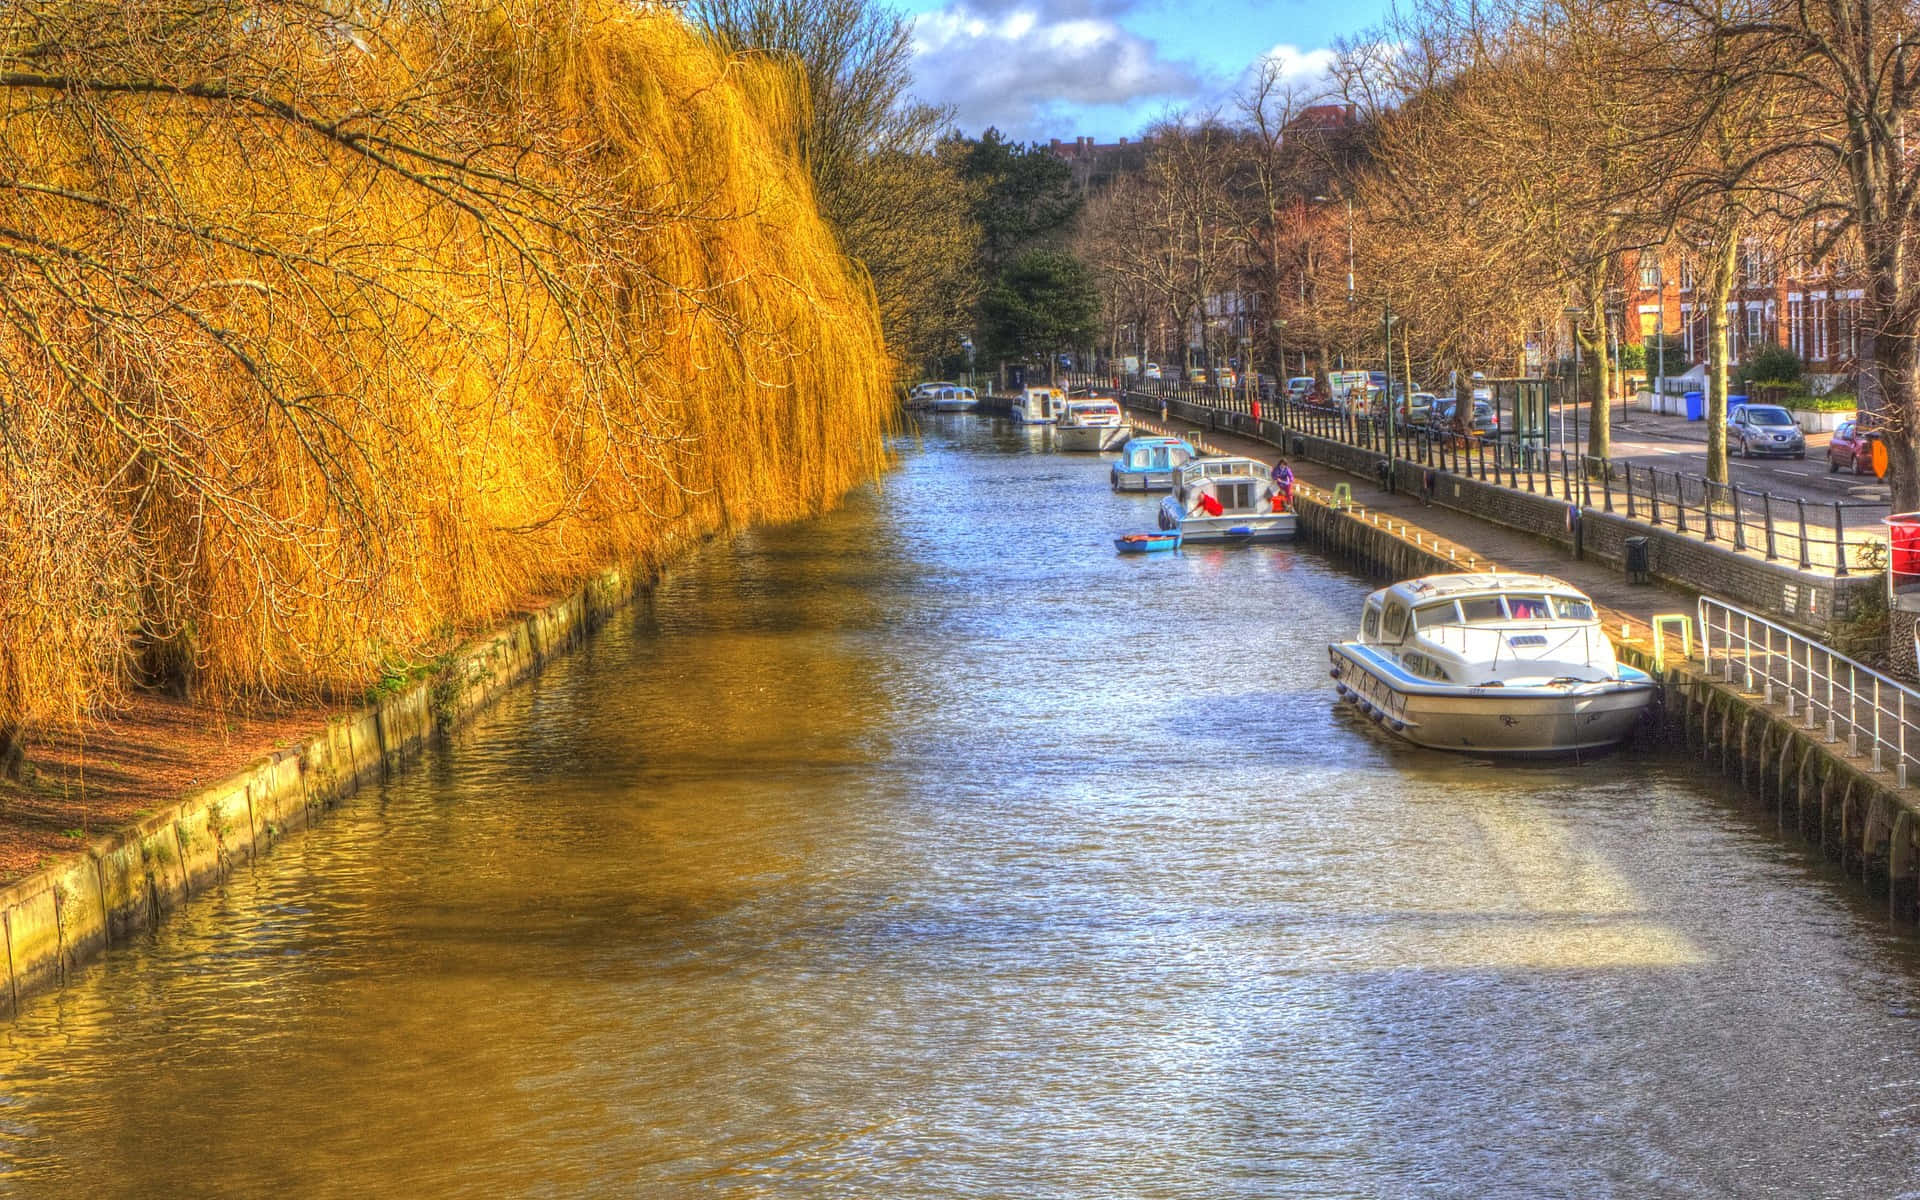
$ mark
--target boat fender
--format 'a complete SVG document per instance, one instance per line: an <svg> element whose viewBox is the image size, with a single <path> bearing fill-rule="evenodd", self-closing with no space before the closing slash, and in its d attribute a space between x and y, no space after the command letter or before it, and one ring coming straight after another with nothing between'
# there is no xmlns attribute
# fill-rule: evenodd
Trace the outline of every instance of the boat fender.
<svg viewBox="0 0 1920 1200"><path fill-rule="evenodd" d="M1406 726L1404 722L1399 720L1392 720L1388 722L1390 728L1395 732L1403 732Z"/></svg>
<svg viewBox="0 0 1920 1200"><path fill-rule="evenodd" d="M1342 672L1338 666L1330 668L1329 673L1330 678L1337 679L1341 678Z"/></svg>

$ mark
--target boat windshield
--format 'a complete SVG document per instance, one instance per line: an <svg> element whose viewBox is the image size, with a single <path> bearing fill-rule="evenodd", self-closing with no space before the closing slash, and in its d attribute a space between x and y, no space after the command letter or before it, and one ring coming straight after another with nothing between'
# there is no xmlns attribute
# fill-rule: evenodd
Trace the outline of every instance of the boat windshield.
<svg viewBox="0 0 1920 1200"><path fill-rule="evenodd" d="M1562 619L1577 620L1592 620L1595 615L1592 604L1586 599L1555 595L1552 599L1557 615Z"/></svg>
<svg viewBox="0 0 1920 1200"><path fill-rule="evenodd" d="M1514 594L1504 597L1512 619L1517 620L1551 620L1554 616L1544 594Z"/></svg>
<svg viewBox="0 0 1920 1200"><path fill-rule="evenodd" d="M1470 623L1504 621L1508 618L1499 596L1479 596L1462 599L1459 603L1464 621Z"/></svg>

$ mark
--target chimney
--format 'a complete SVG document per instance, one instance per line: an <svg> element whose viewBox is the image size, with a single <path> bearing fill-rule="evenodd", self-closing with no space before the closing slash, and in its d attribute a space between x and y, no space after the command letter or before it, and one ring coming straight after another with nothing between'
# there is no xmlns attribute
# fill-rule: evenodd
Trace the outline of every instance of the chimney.
<svg viewBox="0 0 1920 1200"><path fill-rule="evenodd" d="M1123 136L1118 139L1118 145L1125 146L1128 144L1128 137Z"/></svg>
<svg viewBox="0 0 1920 1200"><path fill-rule="evenodd" d="M1050 148L1056 150L1061 146L1061 140L1057 138L1050 139Z"/></svg>

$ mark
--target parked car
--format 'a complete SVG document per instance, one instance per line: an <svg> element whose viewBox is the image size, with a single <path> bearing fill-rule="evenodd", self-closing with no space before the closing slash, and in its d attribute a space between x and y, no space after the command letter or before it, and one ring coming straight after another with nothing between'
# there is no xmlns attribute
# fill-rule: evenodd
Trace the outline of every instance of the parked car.
<svg viewBox="0 0 1920 1200"><path fill-rule="evenodd" d="M1427 425L1431 420L1433 410L1439 399L1435 394L1416 390L1409 399L1403 399L1399 406L1400 417L1403 424L1410 425Z"/></svg>
<svg viewBox="0 0 1920 1200"><path fill-rule="evenodd" d="M1286 396L1290 401L1299 402L1304 401L1313 391L1315 384L1315 378L1311 376L1289 377L1286 382Z"/></svg>
<svg viewBox="0 0 1920 1200"><path fill-rule="evenodd" d="M1235 371L1229 368L1220 368L1215 373L1215 386L1222 390L1231 390L1238 386Z"/></svg>
<svg viewBox="0 0 1920 1200"><path fill-rule="evenodd" d="M1162 377L1162 370L1158 363L1149 362L1145 364L1143 371L1143 376L1146 380L1159 381Z"/></svg>
<svg viewBox="0 0 1920 1200"><path fill-rule="evenodd" d="M1207 372L1204 368L1194 367L1187 370L1186 382L1191 386L1204 386L1208 383Z"/></svg>
<svg viewBox="0 0 1920 1200"><path fill-rule="evenodd" d="M1486 436L1498 431L1497 415L1489 401L1475 399L1468 425L1468 433L1473 436ZM1448 398L1440 400L1431 407L1430 423L1437 429L1443 430L1453 426L1458 401Z"/></svg>
<svg viewBox="0 0 1920 1200"><path fill-rule="evenodd" d="M1744 404L1735 406L1729 414L1727 435L1730 453L1736 440L1742 456L1771 455L1804 458L1806 451L1805 435L1788 410L1778 405Z"/></svg>
<svg viewBox="0 0 1920 1200"><path fill-rule="evenodd" d="M1874 445L1881 440L1881 431L1866 419L1857 418L1842 423L1835 431L1827 449L1827 464L1830 474L1846 466L1856 475L1874 472Z"/></svg>

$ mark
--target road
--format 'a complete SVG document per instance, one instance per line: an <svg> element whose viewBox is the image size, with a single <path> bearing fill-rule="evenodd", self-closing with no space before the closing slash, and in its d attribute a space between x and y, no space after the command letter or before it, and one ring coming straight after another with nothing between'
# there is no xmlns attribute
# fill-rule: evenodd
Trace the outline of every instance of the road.
<svg viewBox="0 0 1920 1200"><path fill-rule="evenodd" d="M1730 480L1741 487L1768 491L1783 498L1830 504L1836 501L1887 506L1891 498L1885 483L1872 477L1828 472L1826 462L1827 433L1808 434L1808 451L1806 459L1730 459ZM1615 407L1612 444L1614 459L1631 461L1634 465L1701 475L1705 469L1706 431L1703 423ZM1584 415L1568 411L1569 436L1584 444L1586 427Z"/></svg>

